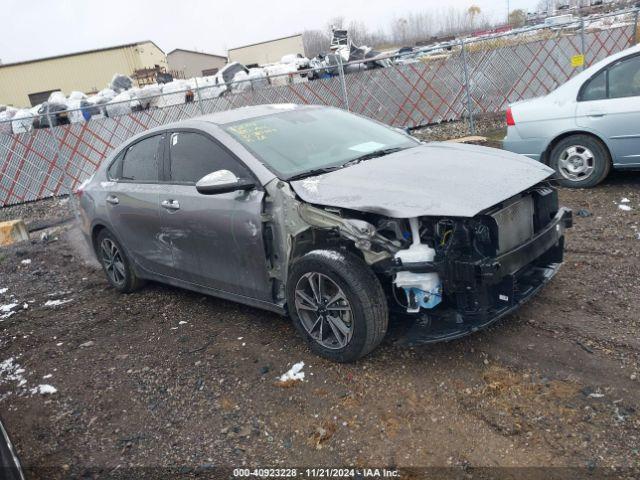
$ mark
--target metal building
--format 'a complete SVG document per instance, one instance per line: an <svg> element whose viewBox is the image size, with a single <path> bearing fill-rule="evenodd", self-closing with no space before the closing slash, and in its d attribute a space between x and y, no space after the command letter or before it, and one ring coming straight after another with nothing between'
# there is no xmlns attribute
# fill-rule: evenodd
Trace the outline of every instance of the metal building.
<svg viewBox="0 0 640 480"><path fill-rule="evenodd" d="M303 43L302 34L298 34L290 36L234 48L228 50L229 62L238 62L247 66L262 65L279 62L284 55L291 54L300 54L306 57Z"/></svg>
<svg viewBox="0 0 640 480"><path fill-rule="evenodd" d="M167 54L167 61L169 68L172 72L182 72L185 78L213 75L227 63L227 57L219 55L183 49L175 49Z"/></svg>
<svg viewBox="0 0 640 480"><path fill-rule="evenodd" d="M0 104L24 107L36 105L47 99L52 91L60 90L66 94L75 90L87 93L96 92L108 86L115 73L133 75L137 70L159 68L167 68L166 55L152 40L45 58L0 65Z"/></svg>

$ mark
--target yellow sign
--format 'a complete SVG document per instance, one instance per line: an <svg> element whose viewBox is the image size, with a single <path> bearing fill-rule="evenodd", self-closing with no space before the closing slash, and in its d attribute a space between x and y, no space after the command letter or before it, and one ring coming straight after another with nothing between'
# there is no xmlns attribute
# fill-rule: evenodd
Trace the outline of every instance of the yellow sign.
<svg viewBox="0 0 640 480"><path fill-rule="evenodd" d="M580 55L575 55L571 57L571 64L573 68L580 67L584 65L584 54L578 54Z"/></svg>

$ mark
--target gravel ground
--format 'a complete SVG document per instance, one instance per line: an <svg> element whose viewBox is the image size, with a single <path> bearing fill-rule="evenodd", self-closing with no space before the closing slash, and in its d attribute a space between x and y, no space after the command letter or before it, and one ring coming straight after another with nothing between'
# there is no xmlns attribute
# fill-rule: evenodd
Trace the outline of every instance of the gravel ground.
<svg viewBox="0 0 640 480"><path fill-rule="evenodd" d="M25 466L35 478L64 477L97 468L130 473L129 467L174 467L182 474L206 471L213 466L368 466L373 465L454 467L450 471L466 474L476 467L580 467L580 475L613 467L640 467L640 341L638 336L640 300L640 174L615 174L600 187L590 190L560 190L561 203L589 216L575 216L575 227L568 232L566 262L557 277L532 302L488 330L451 343L403 349L388 341L362 361L348 365L333 364L309 353L287 320L274 314L154 283L133 294L121 295L109 288L102 272L93 264L73 222L34 233L32 242L0 250L0 305L16 303L15 314L0 320L0 412ZM27 222L68 217L72 202L56 199L0 210L0 218L24 217ZM282 384L276 378L303 360L304 381ZM459 128L449 124L428 130L428 135L438 135L441 128ZM617 207L627 197L629 212ZM500 126L488 123L487 131Z"/></svg>

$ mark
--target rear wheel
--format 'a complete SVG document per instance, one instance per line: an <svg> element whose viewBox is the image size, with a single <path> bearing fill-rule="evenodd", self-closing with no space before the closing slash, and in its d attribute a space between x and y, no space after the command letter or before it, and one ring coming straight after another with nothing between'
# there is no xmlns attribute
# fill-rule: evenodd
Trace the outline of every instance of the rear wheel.
<svg viewBox="0 0 640 480"><path fill-rule="evenodd" d="M611 162L610 156L605 146L598 140L588 135L572 135L561 140L555 145L550 154L550 166L556 170L558 182L565 187L576 188L586 188L595 186L605 179L610 170Z"/></svg>
<svg viewBox="0 0 640 480"><path fill-rule="evenodd" d="M348 253L330 250L316 250L306 254L295 262L291 269L287 284L287 296L289 312L296 327L314 352L333 361L344 362L351 362L371 352L382 340L386 332L388 323L388 313L385 295L379 281L372 271L360 258Z"/></svg>
<svg viewBox="0 0 640 480"><path fill-rule="evenodd" d="M105 229L97 235L95 246L98 259L100 262L110 284L119 291L123 293L128 293L136 290L143 286L144 281L137 276L134 271L131 263L124 250L115 238L112 233Z"/></svg>

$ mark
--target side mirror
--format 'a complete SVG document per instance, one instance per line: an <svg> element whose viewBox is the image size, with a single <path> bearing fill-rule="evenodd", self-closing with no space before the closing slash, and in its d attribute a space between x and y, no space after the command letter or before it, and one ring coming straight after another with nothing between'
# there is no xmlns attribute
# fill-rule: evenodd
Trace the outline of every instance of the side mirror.
<svg viewBox="0 0 640 480"><path fill-rule="evenodd" d="M238 178L235 174L228 170L218 170L207 175L200 179L196 184L196 190L202 194L211 195L231 192L241 190L250 190L256 187L253 181Z"/></svg>

